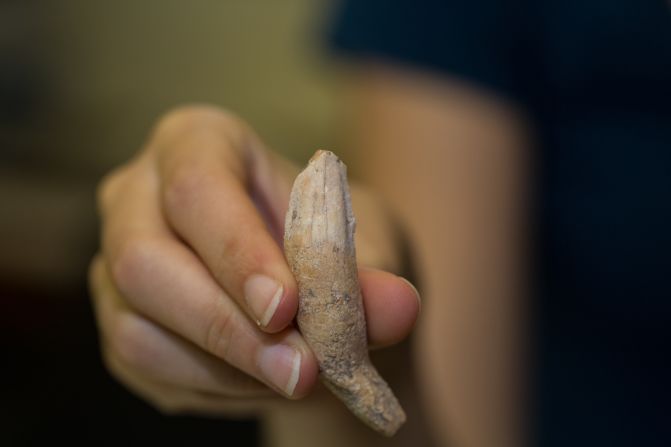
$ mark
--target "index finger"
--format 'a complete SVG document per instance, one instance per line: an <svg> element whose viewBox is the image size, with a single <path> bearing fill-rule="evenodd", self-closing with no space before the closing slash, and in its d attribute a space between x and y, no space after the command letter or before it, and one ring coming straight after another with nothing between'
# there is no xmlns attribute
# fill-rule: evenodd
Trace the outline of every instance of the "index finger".
<svg viewBox="0 0 671 447"><path fill-rule="evenodd" d="M230 116L209 109L194 112L176 124L182 131L173 133L161 150L158 159L158 170L161 181L164 214L171 227L198 255L220 285L262 329L268 332L277 332L291 323L297 311L297 286L279 245L271 233L283 219L277 216L286 200L282 197L281 182L275 182L276 187L260 190L251 171L265 168L264 176L272 181L273 175L263 151L254 146L255 139L245 125ZM265 222L257 204L251 200L254 194L268 218Z"/></svg>

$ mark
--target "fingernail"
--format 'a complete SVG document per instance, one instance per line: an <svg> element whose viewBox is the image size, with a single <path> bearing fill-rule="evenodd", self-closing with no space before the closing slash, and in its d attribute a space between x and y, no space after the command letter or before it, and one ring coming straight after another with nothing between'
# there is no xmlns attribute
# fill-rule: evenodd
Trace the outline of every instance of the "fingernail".
<svg viewBox="0 0 671 447"><path fill-rule="evenodd" d="M247 302L259 325L264 327L268 325L276 311L283 294L283 286L274 280L266 276L258 274L254 274L248 278L244 286L244 294Z"/></svg>
<svg viewBox="0 0 671 447"><path fill-rule="evenodd" d="M399 276L400 279L402 280L411 287L414 293L421 310L421 304L422 304L420 295L417 289L410 281L403 277Z"/></svg>
<svg viewBox="0 0 671 447"><path fill-rule="evenodd" d="M258 360L258 366L264 378L286 393L290 398L293 394L296 386L300 377L301 357L300 352L286 345L274 345L263 348L260 353Z"/></svg>

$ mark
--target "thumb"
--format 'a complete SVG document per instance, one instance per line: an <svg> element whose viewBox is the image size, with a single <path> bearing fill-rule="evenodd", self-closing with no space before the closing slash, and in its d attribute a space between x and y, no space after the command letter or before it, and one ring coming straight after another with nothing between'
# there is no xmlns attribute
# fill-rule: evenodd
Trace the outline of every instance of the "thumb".
<svg viewBox="0 0 671 447"><path fill-rule="evenodd" d="M385 347L398 343L408 336L415 324L420 311L421 303L419 294L414 286L406 279L381 270L362 267L358 270L366 318L369 345L373 347Z"/></svg>

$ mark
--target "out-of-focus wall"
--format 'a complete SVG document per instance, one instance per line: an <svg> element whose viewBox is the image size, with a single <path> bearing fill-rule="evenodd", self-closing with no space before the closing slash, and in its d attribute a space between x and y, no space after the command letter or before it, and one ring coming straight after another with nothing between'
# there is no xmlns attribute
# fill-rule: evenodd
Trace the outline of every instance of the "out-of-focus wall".
<svg viewBox="0 0 671 447"><path fill-rule="evenodd" d="M112 2L81 0L52 1L50 15L54 40L49 44L63 108L59 123L63 140L71 142L64 155L72 158L73 163L106 168L109 164L121 162L136 149L154 118L168 108L183 102L204 101L216 103L236 111L251 122L271 145L301 157L317 147L331 142L330 125L333 108L332 88L322 62L320 34L326 1L322 0L196 0L123 0Z"/></svg>
<svg viewBox="0 0 671 447"><path fill-rule="evenodd" d="M27 0L0 3L6 25L0 38L0 71L19 66L23 71L9 78L12 83L5 91L13 92L11 100L25 106L21 116L10 115L20 109L7 107L0 123L0 198L3 208L0 229L0 278L45 285L79 279L95 235L93 188L101 174L130 157L141 145L153 121L166 110L181 103L198 101L217 104L235 111L251 123L270 146L300 161L318 147L332 147L336 144L332 124L336 114L335 87L324 51L323 33L330 2L323 0L141 0L118 0L114 2L83 0ZM0 95L0 104L10 97Z"/></svg>

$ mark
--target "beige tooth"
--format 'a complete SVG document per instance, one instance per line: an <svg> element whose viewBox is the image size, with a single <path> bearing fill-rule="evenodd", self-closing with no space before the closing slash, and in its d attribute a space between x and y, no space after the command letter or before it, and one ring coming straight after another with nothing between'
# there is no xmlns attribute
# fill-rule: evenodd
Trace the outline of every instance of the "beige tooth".
<svg viewBox="0 0 671 447"><path fill-rule="evenodd" d="M315 354L319 363L322 381L351 411L372 428L391 437L405 421L405 415L394 394L371 363L368 354L365 320L357 269L354 242L355 225L346 173L346 166L330 151L317 151L305 169L295 180L286 217L284 245L285 253L298 284L299 294L299 307L297 320L300 331Z"/></svg>

